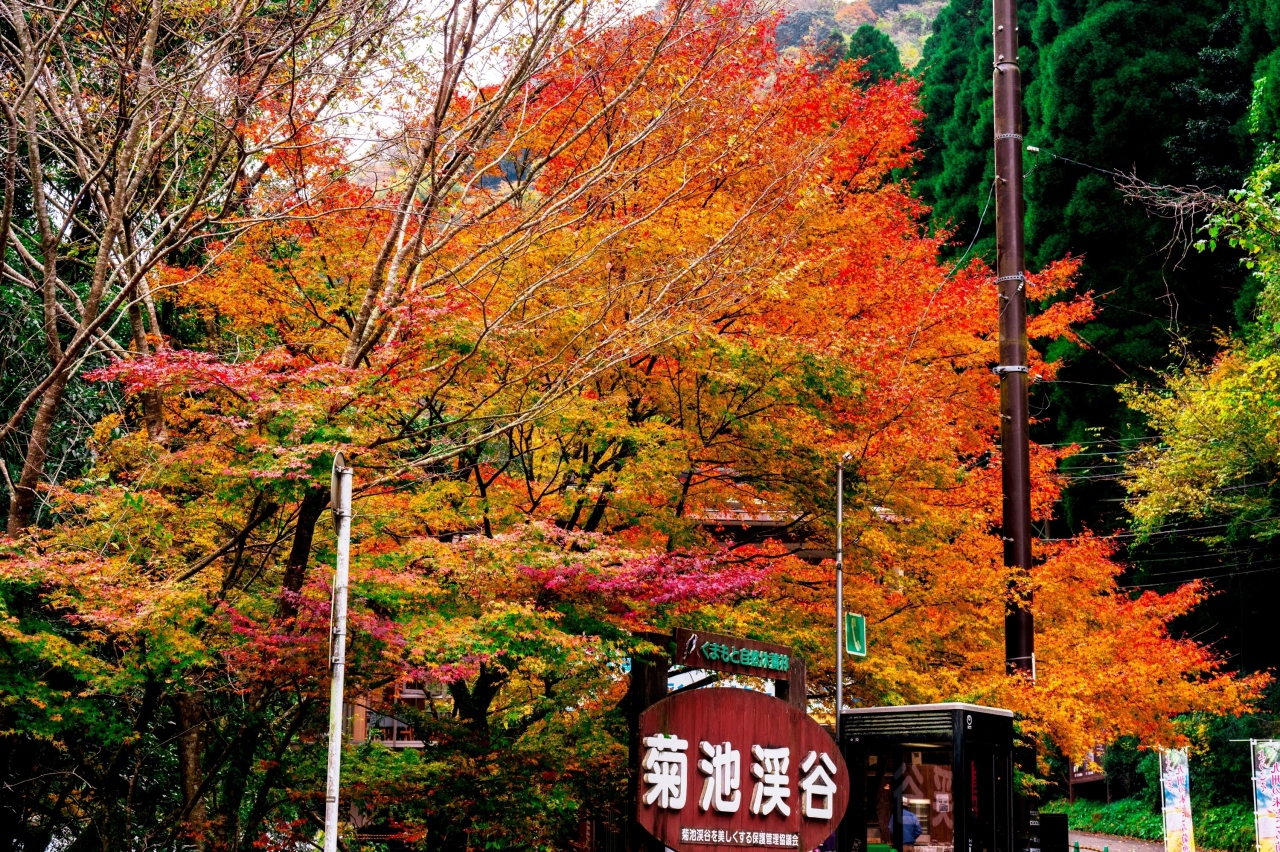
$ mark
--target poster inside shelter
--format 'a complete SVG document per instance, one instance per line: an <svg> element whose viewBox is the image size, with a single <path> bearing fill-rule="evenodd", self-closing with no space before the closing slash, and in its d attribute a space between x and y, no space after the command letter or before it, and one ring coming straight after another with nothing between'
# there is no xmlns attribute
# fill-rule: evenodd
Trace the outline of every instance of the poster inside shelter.
<svg viewBox="0 0 1280 852"><path fill-rule="evenodd" d="M1162 749L1160 753L1160 771L1162 794L1162 810L1165 848L1166 852L1195 852L1194 836L1189 784L1189 772L1187 749Z"/></svg>
<svg viewBox="0 0 1280 852"><path fill-rule="evenodd" d="M1255 817L1256 843L1258 852L1277 852L1277 822L1280 817L1280 741L1271 740L1267 741L1252 741L1251 746L1251 760L1255 806Z"/></svg>

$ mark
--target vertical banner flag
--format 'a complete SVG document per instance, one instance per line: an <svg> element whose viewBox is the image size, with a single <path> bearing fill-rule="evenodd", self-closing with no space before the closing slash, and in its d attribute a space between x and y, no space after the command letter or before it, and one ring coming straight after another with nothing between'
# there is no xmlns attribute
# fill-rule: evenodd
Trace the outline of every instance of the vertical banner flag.
<svg viewBox="0 0 1280 852"><path fill-rule="evenodd" d="M1256 844L1258 852L1277 852L1277 822L1280 818L1280 741L1271 740L1267 741L1251 741L1251 760L1255 805Z"/></svg>
<svg viewBox="0 0 1280 852"><path fill-rule="evenodd" d="M1166 852L1195 852L1192 815L1189 791L1189 776L1188 755L1186 749L1161 749L1160 754L1160 772L1162 792L1164 840Z"/></svg>

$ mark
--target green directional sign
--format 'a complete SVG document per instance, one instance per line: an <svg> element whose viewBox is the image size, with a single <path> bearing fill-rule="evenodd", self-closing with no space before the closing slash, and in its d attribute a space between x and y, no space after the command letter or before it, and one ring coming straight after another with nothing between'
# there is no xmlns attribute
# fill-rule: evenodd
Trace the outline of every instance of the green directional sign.
<svg viewBox="0 0 1280 852"><path fill-rule="evenodd" d="M865 657L867 653L866 620L863 615L851 613L845 613L845 637L846 651L851 655L859 657Z"/></svg>

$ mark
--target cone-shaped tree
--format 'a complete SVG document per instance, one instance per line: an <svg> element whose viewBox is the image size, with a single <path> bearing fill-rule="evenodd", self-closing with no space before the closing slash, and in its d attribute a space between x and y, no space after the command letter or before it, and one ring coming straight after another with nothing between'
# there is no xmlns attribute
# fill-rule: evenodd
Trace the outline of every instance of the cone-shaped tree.
<svg viewBox="0 0 1280 852"><path fill-rule="evenodd" d="M865 59L863 69L867 74L867 84L873 84L901 72L903 69L897 49L888 36L870 24L863 24L850 37L847 56L851 59Z"/></svg>

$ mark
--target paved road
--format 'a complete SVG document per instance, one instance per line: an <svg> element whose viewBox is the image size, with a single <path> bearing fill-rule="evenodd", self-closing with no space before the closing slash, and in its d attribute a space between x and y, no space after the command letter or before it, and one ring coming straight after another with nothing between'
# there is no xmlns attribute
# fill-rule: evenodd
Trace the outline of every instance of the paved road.
<svg viewBox="0 0 1280 852"><path fill-rule="evenodd" d="M1079 843L1081 851L1090 850L1101 852L1105 847L1111 852L1164 852L1164 843L1100 834L1072 831L1069 834L1069 840L1072 845Z"/></svg>

